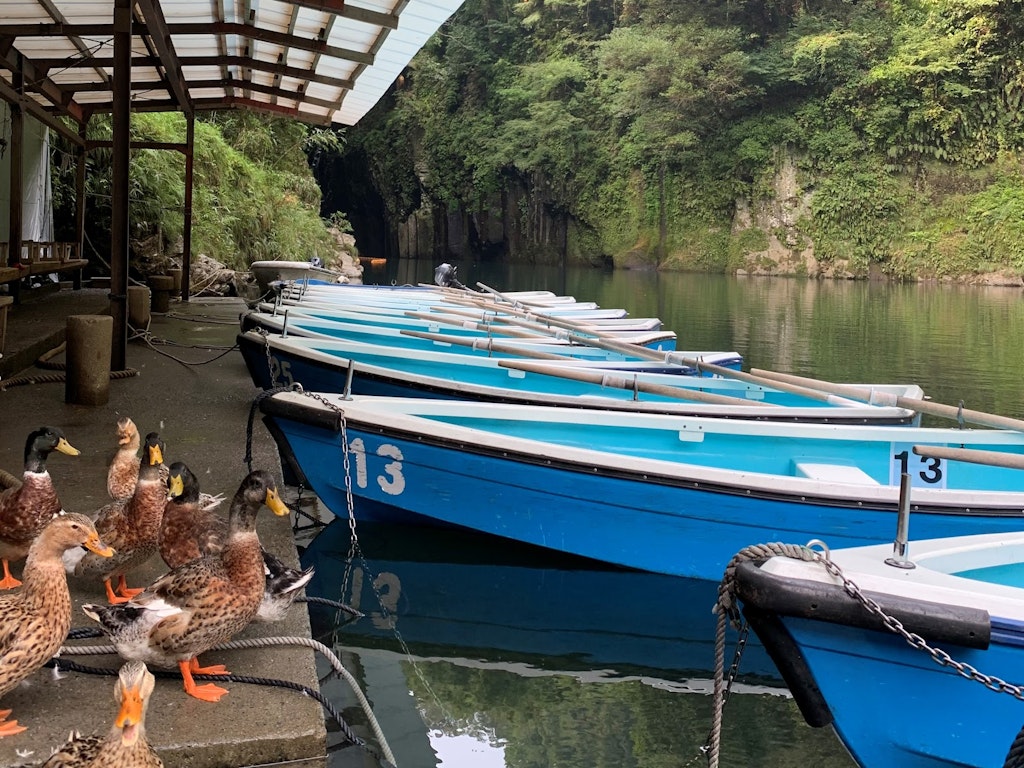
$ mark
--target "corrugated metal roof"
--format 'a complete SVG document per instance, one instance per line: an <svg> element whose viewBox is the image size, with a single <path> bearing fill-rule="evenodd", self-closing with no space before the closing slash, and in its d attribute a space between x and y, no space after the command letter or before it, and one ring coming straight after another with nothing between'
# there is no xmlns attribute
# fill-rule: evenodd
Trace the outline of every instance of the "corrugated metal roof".
<svg viewBox="0 0 1024 768"><path fill-rule="evenodd" d="M196 111L240 107L289 116L308 123L353 125L377 102L413 56L461 4L462 0L143 0L132 0L132 109ZM68 115L80 123L94 113L112 111L114 1L83 0L0 0L0 97L17 100L37 116Z"/></svg>

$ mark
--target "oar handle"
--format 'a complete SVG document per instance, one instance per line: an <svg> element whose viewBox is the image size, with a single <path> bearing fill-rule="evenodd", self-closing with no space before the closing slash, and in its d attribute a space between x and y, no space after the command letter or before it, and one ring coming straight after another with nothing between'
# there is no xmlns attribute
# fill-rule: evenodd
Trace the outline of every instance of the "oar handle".
<svg viewBox="0 0 1024 768"><path fill-rule="evenodd" d="M768 371L756 370L756 374L773 381L796 383L872 404L893 405L940 417L993 428L1024 431L1024 420L938 403L925 399L907 397L852 385L836 384L815 379Z"/></svg>
<svg viewBox="0 0 1024 768"><path fill-rule="evenodd" d="M1015 469L1024 469L1024 455L1012 453L973 449L915 445L912 449L914 453L926 458L935 458L968 462Z"/></svg>

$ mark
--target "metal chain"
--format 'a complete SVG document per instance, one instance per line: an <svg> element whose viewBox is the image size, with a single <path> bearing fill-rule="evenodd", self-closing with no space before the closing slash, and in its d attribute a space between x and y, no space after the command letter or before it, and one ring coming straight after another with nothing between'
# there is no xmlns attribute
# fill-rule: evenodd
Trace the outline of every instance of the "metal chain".
<svg viewBox="0 0 1024 768"><path fill-rule="evenodd" d="M967 679L980 683L989 689L999 693L1006 693L1024 702L1024 689L1020 686L1009 683L998 677L984 674L968 663L955 660L944 650L932 647L918 634L908 631L896 617L887 614L878 603L862 593L859 587L844 574L839 566L832 561L826 548L823 552L814 549L816 562L821 563L828 573L841 581L845 592L864 606L866 610L880 619L888 630L899 635L910 645L929 654L934 661L941 666L951 668L958 674Z"/></svg>
<svg viewBox="0 0 1024 768"><path fill-rule="evenodd" d="M346 570L342 581L343 585L348 583L351 573L352 564L358 560L366 576L385 620L425 689L446 718L452 719L451 715L424 675L419 665L415 660L391 613L387 608L384 600L372 576L374 572L370 567L359 544L356 529L356 521L351 474L349 442L347 434L347 423L344 410L341 406L317 393L305 391L300 384L295 384L295 391L322 404L338 416L342 450L348 520L351 535Z"/></svg>
<svg viewBox="0 0 1024 768"><path fill-rule="evenodd" d="M736 601L735 571L739 563L749 560L765 560L771 557L784 557L818 563L834 578L840 582L844 591L884 624L885 628L900 636L912 647L926 652L938 665L950 668L963 677L980 683L992 691L1008 694L1024 702L1024 688L1007 682L995 676L985 675L968 663L954 660L946 651L930 646L920 635L908 631L896 617L887 614L878 603L866 595L861 590L830 557L828 547L818 539L803 546L775 542L748 547L735 555L727 566L719 590L718 600L714 610L719 615L716 642L714 715L711 732L702 752L707 756L709 768L717 768L721 741L722 712L728 691L724 684L724 629L728 622L745 633L746 623L740 621L740 613ZM728 675L730 680L735 676L738 666L738 654Z"/></svg>
<svg viewBox="0 0 1024 768"><path fill-rule="evenodd" d="M264 343L264 350L267 363L270 380L270 388L277 387L277 380L274 368L269 336L269 332L264 327L256 327L254 330L263 337Z"/></svg>

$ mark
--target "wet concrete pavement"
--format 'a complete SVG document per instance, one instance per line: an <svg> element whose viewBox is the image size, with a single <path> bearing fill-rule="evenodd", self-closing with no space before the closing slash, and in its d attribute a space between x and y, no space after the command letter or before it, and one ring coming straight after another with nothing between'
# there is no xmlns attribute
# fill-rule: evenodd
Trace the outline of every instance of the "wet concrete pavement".
<svg viewBox="0 0 1024 768"><path fill-rule="evenodd" d="M33 362L62 341L68 315L103 313L108 305L106 289L40 293L23 291L23 303L10 308L6 348L0 366L0 468L21 477L25 439L34 428L45 425L59 426L81 455L52 454L47 465L65 510L92 514L106 502L106 469L116 447L115 427L120 415L132 417L142 434L158 430L166 443L165 462L185 461L200 480L202 490L231 497L248 471L245 461L247 423L254 390L238 350L231 351L244 303L239 299L198 299L172 303L167 315L153 315L148 331L153 341L164 340L174 344L149 344L140 339L128 342L127 365L139 375L110 381L109 404L93 407L66 404L62 373L33 368ZM326 766L324 714L318 702L289 689L233 682L222 684L231 692L215 705L186 696L178 672L158 678L146 721L149 738L168 767L207 768L286 764L300 767ZM29 731L0 741L0 767L39 763L73 731L107 733L114 718L113 677L66 671L59 680L50 669L42 669L0 702ZM292 645L269 648L210 652L200 657L203 664L224 663L234 674L287 680L317 688L313 650ZM298 562L289 521L262 510L258 526L263 545L293 565ZM238 639L265 637L310 637L306 605L295 603L284 623L250 626ZM266 468L281 480L281 467L271 438L257 417L252 436L253 468ZM72 580L73 627L96 627L79 609L81 602L104 602L102 585ZM157 556L128 583L140 587L167 570ZM67 657L80 664L115 669L121 665L117 655ZM68 644L107 645L105 636ZM37 382L18 384L35 375Z"/></svg>

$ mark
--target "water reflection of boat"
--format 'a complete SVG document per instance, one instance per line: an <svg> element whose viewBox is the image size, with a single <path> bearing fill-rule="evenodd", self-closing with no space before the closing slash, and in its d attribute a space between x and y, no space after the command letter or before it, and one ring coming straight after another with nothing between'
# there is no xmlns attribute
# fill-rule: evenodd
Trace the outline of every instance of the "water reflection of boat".
<svg viewBox="0 0 1024 768"><path fill-rule="evenodd" d="M714 660L715 617L711 612L718 588L716 583L623 569L469 531L392 524L358 523L357 536L363 556L349 561L350 528L343 518L324 529L303 553L303 563L317 568L307 594L346 602L367 614L336 629L337 642L352 647L401 649L396 629L411 653L420 655L465 656L486 661L522 662L536 668L578 672L599 671L610 676L653 675L663 679L709 678ZM751 640L743 654L740 673L769 681L781 679L761 646ZM331 620L314 607L314 625L321 628Z"/></svg>

